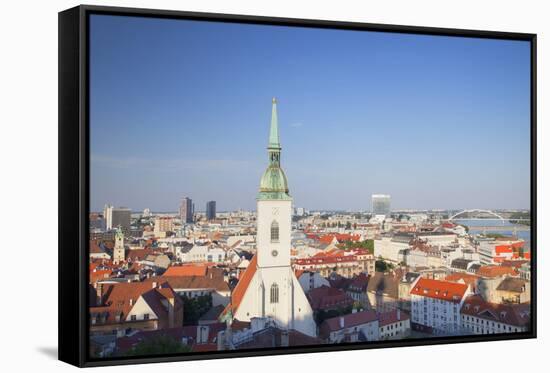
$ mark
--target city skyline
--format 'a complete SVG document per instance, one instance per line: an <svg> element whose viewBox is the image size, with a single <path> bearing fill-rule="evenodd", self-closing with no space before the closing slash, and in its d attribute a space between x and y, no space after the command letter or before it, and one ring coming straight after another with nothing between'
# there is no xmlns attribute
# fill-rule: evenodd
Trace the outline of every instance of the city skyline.
<svg viewBox="0 0 550 373"><path fill-rule="evenodd" d="M279 97L279 122L284 155L281 161L290 181L290 191L296 205L311 210L370 210L371 194L383 193L392 195L392 210L404 209L529 208L529 44L524 42L393 34L311 29L209 23L118 17L115 23L109 16L91 17L91 210L100 211L106 203L135 210L175 211L182 196L187 195L200 205L215 199L219 211L254 210L259 178L266 165L264 153L267 146L270 98ZM144 55L141 43L149 44L154 52ZM326 44L336 52L325 55Z"/></svg>

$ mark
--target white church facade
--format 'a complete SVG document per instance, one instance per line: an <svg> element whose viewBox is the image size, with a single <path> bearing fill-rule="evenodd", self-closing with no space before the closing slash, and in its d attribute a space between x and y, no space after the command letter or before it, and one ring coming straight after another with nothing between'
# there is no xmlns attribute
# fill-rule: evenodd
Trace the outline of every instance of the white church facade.
<svg viewBox="0 0 550 373"><path fill-rule="evenodd" d="M280 164L281 147L279 140L276 99L272 101L272 115L268 148L269 164L261 179L259 194L257 200L257 251L232 293L231 302L224 311L224 318L248 321L255 317L268 317L274 320L278 327L289 330L293 329L309 336L316 336L317 332L312 310L304 292L293 271L290 260L292 199L289 193L287 178Z"/></svg>

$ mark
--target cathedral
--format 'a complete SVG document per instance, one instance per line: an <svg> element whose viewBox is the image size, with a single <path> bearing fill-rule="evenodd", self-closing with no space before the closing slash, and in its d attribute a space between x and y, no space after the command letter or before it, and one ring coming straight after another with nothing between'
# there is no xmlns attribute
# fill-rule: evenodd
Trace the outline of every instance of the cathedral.
<svg viewBox="0 0 550 373"><path fill-rule="evenodd" d="M290 260L292 199L289 193L287 178L281 166L281 149L279 136L276 98L272 102L272 113L268 149L269 164L261 178L257 203L257 251L232 293L231 302L224 311L225 318L248 321L255 317L270 317L281 329L295 330L310 336L316 336L316 327L311 307L292 269Z"/></svg>

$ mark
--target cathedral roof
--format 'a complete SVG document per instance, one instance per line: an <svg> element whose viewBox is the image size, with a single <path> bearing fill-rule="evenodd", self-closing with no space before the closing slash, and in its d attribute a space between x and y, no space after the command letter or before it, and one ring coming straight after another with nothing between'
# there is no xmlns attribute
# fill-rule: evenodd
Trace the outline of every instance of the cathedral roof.
<svg viewBox="0 0 550 373"><path fill-rule="evenodd" d="M226 316L230 313L231 315L235 315L243 299L247 289L255 274L257 269L257 257L255 254L247 268L242 275L239 280L231 295L231 301L226 307L222 313L222 317Z"/></svg>

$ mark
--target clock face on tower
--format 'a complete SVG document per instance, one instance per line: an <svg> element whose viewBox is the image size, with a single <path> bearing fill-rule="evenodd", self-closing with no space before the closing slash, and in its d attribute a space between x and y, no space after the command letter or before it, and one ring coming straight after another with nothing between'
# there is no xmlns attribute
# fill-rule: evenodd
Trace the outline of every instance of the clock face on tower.
<svg viewBox="0 0 550 373"><path fill-rule="evenodd" d="M275 257L278 255L278 251L276 250L272 250L271 254L274 258Z"/></svg>

